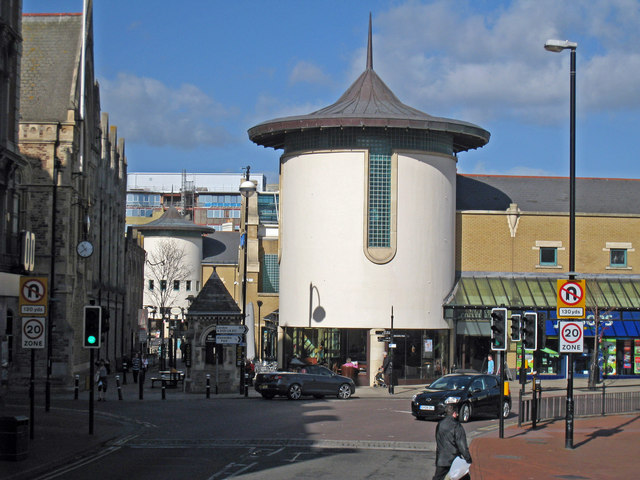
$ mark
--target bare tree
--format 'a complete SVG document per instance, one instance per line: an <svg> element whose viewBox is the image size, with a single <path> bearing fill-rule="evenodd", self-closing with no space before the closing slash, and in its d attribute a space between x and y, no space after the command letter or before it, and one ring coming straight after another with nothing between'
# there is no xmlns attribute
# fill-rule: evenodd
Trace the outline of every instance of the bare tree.
<svg viewBox="0 0 640 480"><path fill-rule="evenodd" d="M178 246L178 244L174 239L160 240L153 252L150 252L147 264L148 279L153 280L154 288L148 292L155 306L159 308L159 313L164 314L167 308L172 306L179 294L179 290L174 290L174 282L180 282L181 283L191 277L191 270L185 263L186 254L184 248Z"/></svg>
<svg viewBox="0 0 640 480"><path fill-rule="evenodd" d="M601 312L597 305L593 308L594 316L594 343L589 372L588 387L591 389L595 389L598 382L599 384L600 376L598 362L600 347L606 326L602 324L603 320L610 318L613 309L606 310L605 312Z"/></svg>

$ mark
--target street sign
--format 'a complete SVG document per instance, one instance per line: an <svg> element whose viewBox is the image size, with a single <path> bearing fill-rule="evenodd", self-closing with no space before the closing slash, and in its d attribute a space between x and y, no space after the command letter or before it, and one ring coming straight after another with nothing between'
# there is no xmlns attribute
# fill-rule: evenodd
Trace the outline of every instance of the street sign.
<svg viewBox="0 0 640 480"><path fill-rule="evenodd" d="M20 287L19 306L21 315L27 315L46 316L48 299L47 282L47 277L20 277Z"/></svg>
<svg viewBox="0 0 640 480"><path fill-rule="evenodd" d="M559 353L583 353L584 333L584 322L580 321L561 321L559 324Z"/></svg>
<svg viewBox="0 0 640 480"><path fill-rule="evenodd" d="M557 280L557 318L585 318L586 292L586 284L585 280Z"/></svg>
<svg viewBox="0 0 640 480"><path fill-rule="evenodd" d="M41 317L32 317L34 318L22 317L22 348L31 349L41 349L45 347L45 319Z"/></svg>
<svg viewBox="0 0 640 480"><path fill-rule="evenodd" d="M219 344L240 344L242 341L242 334L238 335L216 335L216 343Z"/></svg>
<svg viewBox="0 0 640 480"><path fill-rule="evenodd" d="M223 335L240 335L248 333L248 327L244 325L216 325L216 333L218 336Z"/></svg>

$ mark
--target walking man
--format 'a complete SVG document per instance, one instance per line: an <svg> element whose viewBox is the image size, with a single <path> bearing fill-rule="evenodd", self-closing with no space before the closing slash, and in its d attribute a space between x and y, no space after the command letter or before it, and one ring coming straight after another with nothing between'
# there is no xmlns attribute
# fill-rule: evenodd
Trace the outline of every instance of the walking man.
<svg viewBox="0 0 640 480"><path fill-rule="evenodd" d="M141 366L141 361L140 354L136 352L133 358L132 363L132 371L134 383L137 383L140 370Z"/></svg>
<svg viewBox="0 0 640 480"><path fill-rule="evenodd" d="M455 406L450 404L445 406L445 412L446 416L438 423L436 430L436 470L432 480L443 480L449 471L452 463L457 456L463 457L466 462L471 464L472 462L467 443L465 430L458 420L458 412ZM471 478L467 474L463 479Z"/></svg>

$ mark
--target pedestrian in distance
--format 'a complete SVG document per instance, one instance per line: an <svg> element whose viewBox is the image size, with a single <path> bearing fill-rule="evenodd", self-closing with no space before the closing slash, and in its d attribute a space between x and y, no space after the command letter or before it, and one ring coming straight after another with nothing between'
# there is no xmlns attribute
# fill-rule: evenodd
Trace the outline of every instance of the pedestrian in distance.
<svg viewBox="0 0 640 480"><path fill-rule="evenodd" d="M491 354L488 355L487 366L487 373L489 374L493 374L495 370L495 366L493 358Z"/></svg>
<svg viewBox="0 0 640 480"><path fill-rule="evenodd" d="M387 352L383 352L384 357L382 367L381 367L383 372L384 378L384 382L387 386L391 385L392 379L393 370L393 366L391 362L391 359Z"/></svg>
<svg viewBox="0 0 640 480"><path fill-rule="evenodd" d="M438 424L436 428L436 470L432 480L443 480L449 472L452 464L458 456L462 457L469 465L473 462L468 447L465 430L458 420L458 412L455 406L450 404L445 406L445 417ZM471 479L467 473L462 479Z"/></svg>
<svg viewBox="0 0 640 480"><path fill-rule="evenodd" d="M131 369L134 383L138 383L138 378L141 366L141 361L140 354L136 352L132 360Z"/></svg>
<svg viewBox="0 0 640 480"><path fill-rule="evenodd" d="M104 360L100 360L98 364L97 380L98 392L98 401L106 401L107 382L107 377L108 373L106 364Z"/></svg>

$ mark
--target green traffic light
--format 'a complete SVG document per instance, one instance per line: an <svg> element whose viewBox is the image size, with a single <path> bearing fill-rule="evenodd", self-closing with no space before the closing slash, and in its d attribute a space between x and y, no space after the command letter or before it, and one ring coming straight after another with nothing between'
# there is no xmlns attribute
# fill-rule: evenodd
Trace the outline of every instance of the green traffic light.
<svg viewBox="0 0 640 480"><path fill-rule="evenodd" d="M92 336L88 336L87 339L88 344L95 344L97 340L95 336L91 335Z"/></svg>

